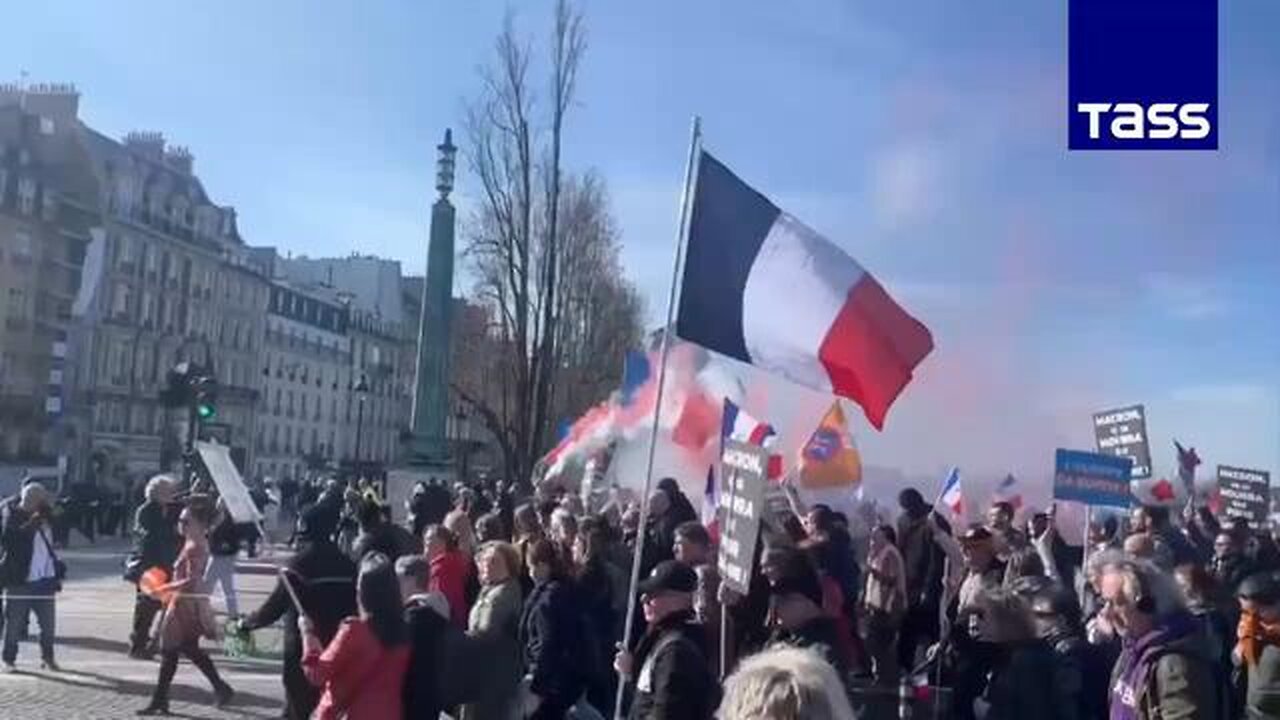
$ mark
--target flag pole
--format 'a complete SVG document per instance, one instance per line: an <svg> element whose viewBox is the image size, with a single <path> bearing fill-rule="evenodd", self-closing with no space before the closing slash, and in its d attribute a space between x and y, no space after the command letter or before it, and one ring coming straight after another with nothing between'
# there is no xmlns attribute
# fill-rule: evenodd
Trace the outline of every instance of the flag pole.
<svg viewBox="0 0 1280 720"><path fill-rule="evenodd" d="M649 498L653 483L653 470L666 375L666 368L671 342L680 269L687 238L701 141L700 117L695 115L691 120L690 141L680 202L678 230L668 300L666 319L662 334L657 382L657 396L647 457L644 491L641 497L640 514L629 584L623 636L619 645L630 652L629 643L632 635L636 601L636 589L638 584L648 516ZM617 720L621 720L626 681L625 676L619 683L613 716ZM640 668L632 668L633 674Z"/></svg>

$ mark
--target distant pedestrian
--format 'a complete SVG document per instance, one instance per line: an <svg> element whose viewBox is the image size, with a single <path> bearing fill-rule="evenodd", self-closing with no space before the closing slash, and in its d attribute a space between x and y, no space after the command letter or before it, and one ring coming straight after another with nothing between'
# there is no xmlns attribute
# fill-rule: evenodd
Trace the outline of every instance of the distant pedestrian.
<svg viewBox="0 0 1280 720"><path fill-rule="evenodd" d="M229 617L238 617L239 613L238 601L235 583L235 569L237 556L240 548L240 529L228 511L222 498L217 501L217 518L209 534L210 560L205 580L211 592L215 586L220 586L224 601L226 612Z"/></svg>
<svg viewBox="0 0 1280 720"><path fill-rule="evenodd" d="M29 615L34 613L40 626L40 645L43 668L58 671L54 655L56 616L55 594L61 589L61 565L50 538L51 497L42 485L33 482L22 489L19 502L9 508L4 519L0 547L4 555L0 562L0 582L5 588L6 595L3 652L4 669L13 673L17 656L19 636L26 628Z"/></svg>

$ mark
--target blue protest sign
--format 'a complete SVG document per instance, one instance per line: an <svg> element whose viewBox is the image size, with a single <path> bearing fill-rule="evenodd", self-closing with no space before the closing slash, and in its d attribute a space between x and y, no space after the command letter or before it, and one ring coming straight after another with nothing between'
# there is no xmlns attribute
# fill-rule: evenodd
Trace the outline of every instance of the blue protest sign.
<svg viewBox="0 0 1280 720"><path fill-rule="evenodd" d="M1056 468L1053 495L1056 500L1074 501L1089 505L1127 508L1131 501L1130 483L1132 468L1131 458L1061 449L1056 452Z"/></svg>

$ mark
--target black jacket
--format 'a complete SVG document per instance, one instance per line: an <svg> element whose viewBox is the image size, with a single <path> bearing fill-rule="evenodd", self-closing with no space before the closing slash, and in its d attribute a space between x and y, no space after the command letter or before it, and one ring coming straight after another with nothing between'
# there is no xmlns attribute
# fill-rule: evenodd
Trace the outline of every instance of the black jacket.
<svg viewBox="0 0 1280 720"><path fill-rule="evenodd" d="M369 552L376 551L386 556L390 561L395 562L400 556L421 553L421 542L415 542L415 537L401 526L388 523L383 523L370 532L362 532L357 538L353 547L353 555L357 558L362 558Z"/></svg>
<svg viewBox="0 0 1280 720"><path fill-rule="evenodd" d="M711 671L706 649L706 633L703 627L695 622L692 610L670 615L649 629L638 645L633 658L635 697L629 716L632 720L708 720L713 717L718 704L718 684Z"/></svg>
<svg viewBox="0 0 1280 720"><path fill-rule="evenodd" d="M1079 707L1074 701L1078 696L1071 693L1072 688L1062 682L1061 661L1046 642L1037 640L1002 647L998 650L984 699L991 704L987 720L1021 720L1025 718L1042 718L1046 720L1074 720L1079 717Z"/></svg>
<svg viewBox="0 0 1280 720"><path fill-rule="evenodd" d="M304 609L315 625L317 636L323 645L327 645L336 633L343 618L355 615L357 610L355 587L357 569L353 561L332 542L325 540L305 542L298 553L289 561L290 579ZM266 627L283 618L284 654L287 661L301 657L301 639L297 626L297 613L282 580L278 580L274 590L260 608L245 619L245 624L251 629Z"/></svg>
<svg viewBox="0 0 1280 720"><path fill-rule="evenodd" d="M444 641L446 633L453 627L449 621L426 603L412 602L405 607L406 622L409 628L412 649L409 663L404 680L403 694L404 720L437 720L444 707L442 698L444 693L443 683L445 663L453 659L444 657Z"/></svg>
<svg viewBox="0 0 1280 720"><path fill-rule="evenodd" d="M530 690L543 698L558 698L572 703L584 690L584 671L579 667L578 656L583 638L583 614L577 592L568 580L552 579L537 585L525 603L521 619L519 636L523 650L525 673L531 677Z"/></svg>
<svg viewBox="0 0 1280 720"><path fill-rule="evenodd" d="M136 537L134 553L142 560L144 568L159 566L171 570L183 543L177 531L177 518L181 508L176 504L164 505L151 501L147 501L137 509L135 516L134 531Z"/></svg>
<svg viewBox="0 0 1280 720"><path fill-rule="evenodd" d="M228 513L224 513L210 531L208 537L211 554L219 556L234 556L239 552L240 531L238 526Z"/></svg>

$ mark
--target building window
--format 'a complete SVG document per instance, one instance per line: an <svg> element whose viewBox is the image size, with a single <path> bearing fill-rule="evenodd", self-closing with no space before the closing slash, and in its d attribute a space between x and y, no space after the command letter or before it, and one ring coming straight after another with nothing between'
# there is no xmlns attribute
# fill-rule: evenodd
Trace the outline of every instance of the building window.
<svg viewBox="0 0 1280 720"><path fill-rule="evenodd" d="M25 318L27 315L27 295L25 290L17 288L9 288L8 295L7 316L13 318Z"/></svg>
<svg viewBox="0 0 1280 720"><path fill-rule="evenodd" d="M28 262L32 259L33 249L31 234L24 230L18 230L13 234L14 244L11 255L15 263L20 262Z"/></svg>
<svg viewBox="0 0 1280 720"><path fill-rule="evenodd" d="M25 215L32 215L34 212L36 189L36 184L34 180L30 178L20 178L18 185L18 203L20 212Z"/></svg>

